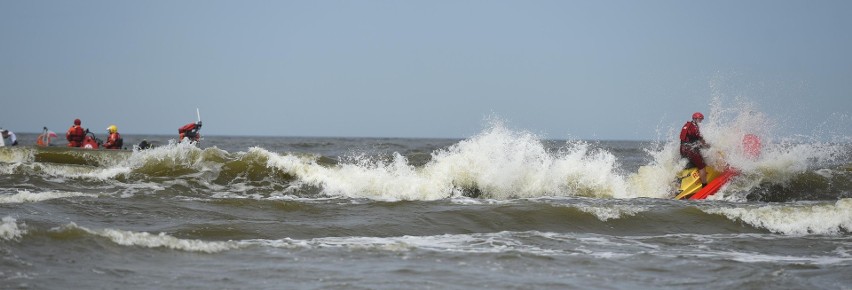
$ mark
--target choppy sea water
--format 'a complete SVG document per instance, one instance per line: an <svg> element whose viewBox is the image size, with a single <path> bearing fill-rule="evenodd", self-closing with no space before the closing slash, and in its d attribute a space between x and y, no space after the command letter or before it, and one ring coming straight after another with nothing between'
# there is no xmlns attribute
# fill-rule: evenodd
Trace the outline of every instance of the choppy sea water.
<svg viewBox="0 0 852 290"><path fill-rule="evenodd" d="M841 142L787 142L766 138L760 159L742 158L736 149L736 131L730 136L708 129L708 138L720 152L707 152L708 159L722 158L743 172L719 193L704 201L675 201L673 175L684 166L673 142L547 140L497 124L467 139L324 138L206 136L199 146L169 142L173 136L125 136L128 146L144 138L159 144L155 149L105 152L31 147L34 135L18 134L24 146L0 149L0 288L63 289L161 288L298 289L445 289L696 288L849 289L852 284L852 145Z"/></svg>

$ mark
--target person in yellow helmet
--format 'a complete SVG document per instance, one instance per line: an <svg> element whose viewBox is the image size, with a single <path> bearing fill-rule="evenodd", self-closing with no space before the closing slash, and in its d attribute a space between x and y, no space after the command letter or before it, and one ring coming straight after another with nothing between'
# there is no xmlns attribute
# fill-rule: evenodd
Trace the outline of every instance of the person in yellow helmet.
<svg viewBox="0 0 852 290"><path fill-rule="evenodd" d="M107 129L109 133L109 138L108 136L106 143L102 146L106 149L122 149L123 144L123 140L121 136L117 131L117 126L111 124Z"/></svg>

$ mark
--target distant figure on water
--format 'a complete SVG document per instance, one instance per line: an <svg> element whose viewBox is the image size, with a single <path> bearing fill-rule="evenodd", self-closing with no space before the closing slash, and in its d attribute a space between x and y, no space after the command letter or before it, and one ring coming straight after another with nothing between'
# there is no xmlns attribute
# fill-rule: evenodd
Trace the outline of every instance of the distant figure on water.
<svg viewBox="0 0 852 290"><path fill-rule="evenodd" d="M51 139L57 137L57 135L55 132L48 130L47 126L43 128L42 134L39 135L36 142L37 146L46 147L46 146L50 146Z"/></svg>
<svg viewBox="0 0 852 290"><path fill-rule="evenodd" d="M2 134L3 139L10 139L9 142L10 140L9 146L17 146L18 144L16 136L14 132L8 130L2 129L0 129Z"/></svg>
<svg viewBox="0 0 852 290"><path fill-rule="evenodd" d="M148 139L143 139L137 146L139 150L143 150L153 148L153 144L150 143L146 140Z"/></svg>
<svg viewBox="0 0 852 290"><path fill-rule="evenodd" d="M704 118L703 114L699 112L695 112L692 116L692 120L687 122L683 127L680 134L680 153L682 157L687 158L692 165L698 168L702 187L706 186L707 182L707 174L705 169L706 165L699 149L708 147L698 127Z"/></svg>
<svg viewBox="0 0 852 290"><path fill-rule="evenodd" d="M121 136L117 131L117 125L110 125L107 129L109 135L106 142L102 145L106 149L122 149L123 144L123 140Z"/></svg>
<svg viewBox="0 0 852 290"><path fill-rule="evenodd" d="M197 142L199 141L201 136L198 132L202 128L202 123L203 122L199 121L195 123L190 123L183 126L178 129L179 135L179 142L183 141L187 137L190 141Z"/></svg>
<svg viewBox="0 0 852 290"><path fill-rule="evenodd" d="M86 134L85 130L81 126L81 119L75 119L73 124L68 130L66 134L66 138L68 142L68 147L81 147Z"/></svg>

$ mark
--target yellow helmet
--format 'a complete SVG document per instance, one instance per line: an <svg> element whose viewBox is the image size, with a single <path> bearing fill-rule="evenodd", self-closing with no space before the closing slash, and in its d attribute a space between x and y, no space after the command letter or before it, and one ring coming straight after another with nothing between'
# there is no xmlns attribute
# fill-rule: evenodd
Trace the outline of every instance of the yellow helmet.
<svg viewBox="0 0 852 290"><path fill-rule="evenodd" d="M111 135L111 133L113 133L117 132L117 127L114 125L110 125L107 129Z"/></svg>

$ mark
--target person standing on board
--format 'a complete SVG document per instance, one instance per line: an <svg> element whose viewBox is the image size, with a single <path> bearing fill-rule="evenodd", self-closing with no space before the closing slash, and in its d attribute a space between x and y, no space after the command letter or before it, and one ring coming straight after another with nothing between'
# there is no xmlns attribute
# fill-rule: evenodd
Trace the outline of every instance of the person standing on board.
<svg viewBox="0 0 852 290"><path fill-rule="evenodd" d="M680 152L681 156L688 159L691 164L698 168L699 172L699 176L703 187L707 185L707 174L705 169L706 165L703 158L700 153L699 149L704 148L708 146L700 132L699 127L704 118L703 114L699 112L695 112L692 116L692 121L688 121L683 127L680 134Z"/></svg>
<svg viewBox="0 0 852 290"><path fill-rule="evenodd" d="M81 126L81 119L74 119L74 125L69 128L66 134L66 138L68 142L68 147L81 147L86 134L84 129Z"/></svg>
<svg viewBox="0 0 852 290"><path fill-rule="evenodd" d="M203 122L199 121L195 123L190 123L183 126L178 129L179 133L179 142L183 141L184 138L188 138L191 142L198 142L200 139L200 134L197 132L202 128L202 123Z"/></svg>
<svg viewBox="0 0 852 290"><path fill-rule="evenodd" d="M105 149L122 149L123 144L123 140L121 136L117 131L117 126L111 124L107 129L109 133L106 143L103 145Z"/></svg>
<svg viewBox="0 0 852 290"><path fill-rule="evenodd" d="M2 134L3 139L9 138L10 140L10 145L8 146L17 146L18 144L15 133L8 130L2 129L2 131L0 131Z"/></svg>

